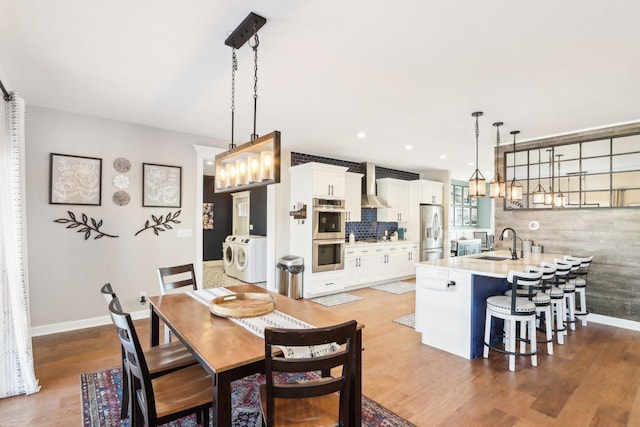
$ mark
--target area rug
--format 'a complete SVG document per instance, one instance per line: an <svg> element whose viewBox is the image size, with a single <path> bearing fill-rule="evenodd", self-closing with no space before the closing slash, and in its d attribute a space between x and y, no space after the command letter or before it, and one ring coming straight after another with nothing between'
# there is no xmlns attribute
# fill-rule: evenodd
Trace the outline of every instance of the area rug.
<svg viewBox="0 0 640 427"><path fill-rule="evenodd" d="M393 322L401 324L415 329L415 313L413 313L393 320Z"/></svg>
<svg viewBox="0 0 640 427"><path fill-rule="evenodd" d="M362 298L348 293L340 293L336 294L330 295L314 298L310 300L314 302L326 306L333 306L337 305L351 302L363 299Z"/></svg>
<svg viewBox="0 0 640 427"><path fill-rule="evenodd" d="M402 281L395 282L389 283L379 285L371 286L371 288L395 294L401 294L413 291L415 291L416 286L415 283L410 283Z"/></svg>
<svg viewBox="0 0 640 427"><path fill-rule="evenodd" d="M247 283L237 279L226 275L222 266L220 265L206 265L203 267L202 280L204 289L210 288L231 286L236 285L242 285ZM261 287L266 287L266 282L259 282L254 284Z"/></svg>
<svg viewBox="0 0 640 427"><path fill-rule="evenodd" d="M120 402L122 394L121 371L120 366L110 369L86 373L82 374L80 378L82 393L83 427L129 427L129 419L120 420ZM232 383L232 427L261 427L262 421L259 405L259 384L264 382L264 375L257 374L239 380ZM362 395L362 425L373 427L383 426L388 427L408 427L415 426L367 397ZM196 427L195 416L189 416L164 425L168 427ZM299 375L290 378L296 380L304 379Z"/></svg>

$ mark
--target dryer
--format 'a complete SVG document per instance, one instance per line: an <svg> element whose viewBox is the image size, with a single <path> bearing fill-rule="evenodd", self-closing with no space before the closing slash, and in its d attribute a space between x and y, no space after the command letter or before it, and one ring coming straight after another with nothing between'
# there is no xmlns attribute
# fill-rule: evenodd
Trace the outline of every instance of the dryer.
<svg viewBox="0 0 640 427"><path fill-rule="evenodd" d="M237 270L235 261L236 259L236 254L239 238L238 236L229 235L225 239L222 246L223 254L223 267L224 273L230 277L237 278Z"/></svg>
<svg viewBox="0 0 640 427"><path fill-rule="evenodd" d="M235 266L238 279L248 283L257 283L266 281L266 245L267 241L265 236L249 235L251 236L243 236L238 239L237 249L235 253Z"/></svg>

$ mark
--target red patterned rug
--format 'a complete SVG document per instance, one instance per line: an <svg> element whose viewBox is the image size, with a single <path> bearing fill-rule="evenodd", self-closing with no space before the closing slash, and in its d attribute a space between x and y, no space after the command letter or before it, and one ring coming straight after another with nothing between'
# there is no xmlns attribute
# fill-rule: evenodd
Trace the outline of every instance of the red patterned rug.
<svg viewBox="0 0 640 427"><path fill-rule="evenodd" d="M80 378L82 391L83 427L129 427L129 421L119 419L122 390L121 379L121 367L117 367L109 369L82 374ZM262 419L259 407L259 397L258 392L259 384L264 382L264 375L253 375L232 383L232 397L233 427L262 427ZM362 426L404 427L415 426L367 397L362 395ZM191 416L166 424L167 427L196 427L195 416Z"/></svg>

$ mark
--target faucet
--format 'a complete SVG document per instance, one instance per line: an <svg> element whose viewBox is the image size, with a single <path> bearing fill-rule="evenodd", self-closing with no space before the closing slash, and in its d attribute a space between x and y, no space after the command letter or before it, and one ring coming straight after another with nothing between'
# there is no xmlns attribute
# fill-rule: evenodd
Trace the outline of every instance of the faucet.
<svg viewBox="0 0 640 427"><path fill-rule="evenodd" d="M520 258L524 258L523 241L524 240L519 237L516 238L519 240L520 240L521 246Z"/></svg>
<svg viewBox="0 0 640 427"><path fill-rule="evenodd" d="M510 250L511 256L513 261L518 259L517 252L517 244L516 240L517 238L515 230L509 227L503 229L499 237L500 241L504 240L504 236L505 232L509 230L513 233L512 244L513 248L511 249Z"/></svg>

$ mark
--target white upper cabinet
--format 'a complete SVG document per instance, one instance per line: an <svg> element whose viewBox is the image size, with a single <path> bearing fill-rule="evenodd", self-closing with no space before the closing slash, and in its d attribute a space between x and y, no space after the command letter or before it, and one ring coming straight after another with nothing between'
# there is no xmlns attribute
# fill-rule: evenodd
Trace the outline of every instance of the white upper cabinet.
<svg viewBox="0 0 640 427"><path fill-rule="evenodd" d="M317 197L333 199L345 199L346 193L346 167L337 166L312 162L290 167L291 179L300 181L292 183L292 187L301 187L312 188L312 197Z"/></svg>
<svg viewBox="0 0 640 427"><path fill-rule="evenodd" d="M362 178L363 174L347 172L346 175L346 196L345 200L346 220L348 222L357 222L361 221Z"/></svg>
<svg viewBox="0 0 640 427"><path fill-rule="evenodd" d="M443 192L443 183L420 179L422 180L409 181L410 187L410 204L409 221L414 222L419 222L420 211L418 206L421 204L442 204ZM420 238L417 236L413 236L411 237Z"/></svg>
<svg viewBox="0 0 640 427"><path fill-rule="evenodd" d="M389 222L405 222L409 220L409 185L410 181L401 180L392 178L382 178L377 180L377 194L383 197L389 204L391 208L379 208L377 215L378 221Z"/></svg>

